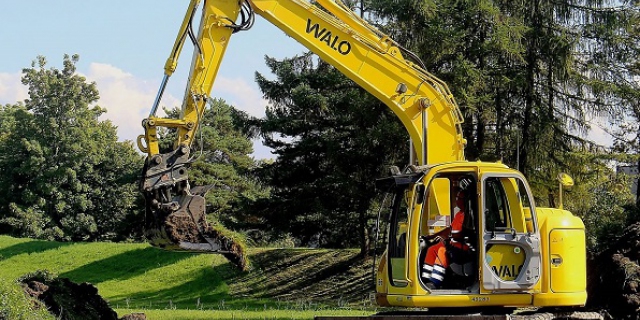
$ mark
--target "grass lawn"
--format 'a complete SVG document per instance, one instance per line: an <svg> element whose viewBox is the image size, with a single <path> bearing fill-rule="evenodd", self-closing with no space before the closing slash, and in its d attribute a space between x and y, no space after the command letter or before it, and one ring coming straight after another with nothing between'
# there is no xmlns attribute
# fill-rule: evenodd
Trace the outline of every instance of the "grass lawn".
<svg viewBox="0 0 640 320"><path fill-rule="evenodd" d="M66 277L75 282L90 282L99 289L99 293L121 315L133 312L145 312L149 319L310 319L317 315L364 315L374 313L375 309L366 297L372 286L370 275L370 265L356 260L356 251L344 250L301 250L249 249L249 256L254 265L252 271L244 273L236 270L220 255L197 254L161 251L144 244L89 243L62 243L0 236L0 280L14 280L27 273L37 270L47 270L61 277Z"/></svg>

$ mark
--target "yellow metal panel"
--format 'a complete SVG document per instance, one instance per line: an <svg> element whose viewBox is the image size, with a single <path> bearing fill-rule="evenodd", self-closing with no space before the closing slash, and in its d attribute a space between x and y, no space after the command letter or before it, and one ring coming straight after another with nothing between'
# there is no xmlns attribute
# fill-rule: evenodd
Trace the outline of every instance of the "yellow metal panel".
<svg viewBox="0 0 640 320"><path fill-rule="evenodd" d="M506 194L510 212L511 212L511 219L512 227L518 232L522 233L526 230L524 213L522 204L520 199L518 196L519 193L518 186L516 179L512 178L500 178L501 181L505 189Z"/></svg>
<svg viewBox="0 0 640 320"><path fill-rule="evenodd" d="M502 306L523 307L532 305L532 295L528 294L515 294L494 294L488 295L476 294L444 295L387 295L387 300L390 304L395 306L414 307L472 307L495 306Z"/></svg>
<svg viewBox="0 0 640 320"><path fill-rule="evenodd" d="M553 292L541 294L535 294L533 298L533 306L538 307L545 307L550 306L554 307L569 306L584 306L587 299L587 294L585 290L580 292L562 293L553 293Z"/></svg>
<svg viewBox="0 0 640 320"><path fill-rule="evenodd" d="M448 226L450 223L451 202L450 193L450 183L448 179L444 178L436 178L431 183L427 192L427 199L424 214L427 214L421 220L422 226L421 230L423 234L422 235L433 234Z"/></svg>
<svg viewBox="0 0 640 320"><path fill-rule="evenodd" d="M549 242L549 263L551 278L551 290L554 292L561 292L566 293L584 291L586 290L586 262L585 235L582 229L555 229L551 231Z"/></svg>

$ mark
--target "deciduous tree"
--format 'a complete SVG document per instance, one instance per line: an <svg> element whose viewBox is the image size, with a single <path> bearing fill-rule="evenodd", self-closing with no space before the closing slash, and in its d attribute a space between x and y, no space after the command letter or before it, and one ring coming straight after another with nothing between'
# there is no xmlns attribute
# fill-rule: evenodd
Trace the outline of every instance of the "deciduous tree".
<svg viewBox="0 0 640 320"><path fill-rule="evenodd" d="M261 163L250 156L253 151L251 136L243 132L242 127L250 117L242 111L236 109L221 99L210 99L205 112L201 121L200 129L192 146L193 162L189 171L191 184L196 186L211 185L212 189L206 194L207 210L210 220L216 222L221 222L226 226L238 231L259 228L263 223L263 218L256 214L253 209L249 208L254 202L269 196L269 187L253 175L253 170ZM174 132L165 132L161 138L161 144L165 149L169 150L174 139ZM179 109L167 110L168 116L176 119L179 115Z"/></svg>
<svg viewBox="0 0 640 320"><path fill-rule="evenodd" d="M134 150L131 142L117 142L116 128L111 122L97 120L106 111L95 104L99 98L96 83L88 83L85 78L75 72L78 56L69 57L65 55L62 69L53 68L45 69L47 63L45 57L38 57L31 67L23 70L22 83L29 87L29 98L22 104L6 107L1 110L0 120L11 125L3 128L0 140L0 167L4 170L0 176L0 222L2 229L16 235L61 240L116 239L139 234L142 228L141 222L132 217L141 215L135 185L141 165L141 158ZM134 220L131 225L122 225L126 219Z"/></svg>

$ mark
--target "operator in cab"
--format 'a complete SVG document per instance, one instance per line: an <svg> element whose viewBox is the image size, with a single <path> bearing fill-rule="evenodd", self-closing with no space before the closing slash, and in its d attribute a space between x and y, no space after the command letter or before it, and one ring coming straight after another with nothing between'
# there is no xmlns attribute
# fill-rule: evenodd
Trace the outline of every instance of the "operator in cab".
<svg viewBox="0 0 640 320"><path fill-rule="evenodd" d="M421 277L426 286L430 289L437 289L441 288L445 279L446 271L450 263L450 251L454 251L458 250L467 251L470 249L468 244L463 241L462 229L465 217L465 198L466 194L464 189L457 187L454 191L456 192L453 211L453 219L451 225L432 235L429 236L424 239L433 244L428 248L422 268Z"/></svg>

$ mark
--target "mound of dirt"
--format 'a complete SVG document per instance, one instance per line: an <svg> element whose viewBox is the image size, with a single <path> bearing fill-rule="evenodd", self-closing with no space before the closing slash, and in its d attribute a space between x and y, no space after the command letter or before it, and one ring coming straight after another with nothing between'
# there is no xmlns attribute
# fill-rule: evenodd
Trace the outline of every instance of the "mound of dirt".
<svg viewBox="0 0 640 320"><path fill-rule="evenodd" d="M78 284L73 282L67 278L53 278L43 277L41 272L34 274L25 276L21 280L25 292L43 303L51 313L55 315L57 319L72 320L118 320L117 314L99 294L97 288L88 282ZM125 315L121 320L145 320L146 316L142 314Z"/></svg>
<svg viewBox="0 0 640 320"><path fill-rule="evenodd" d="M604 308L614 319L627 319L640 320L640 267L639 263L640 255L640 222L626 228L620 238L612 248L601 253L589 261L588 276L588 290L589 298L586 305L593 308Z"/></svg>

